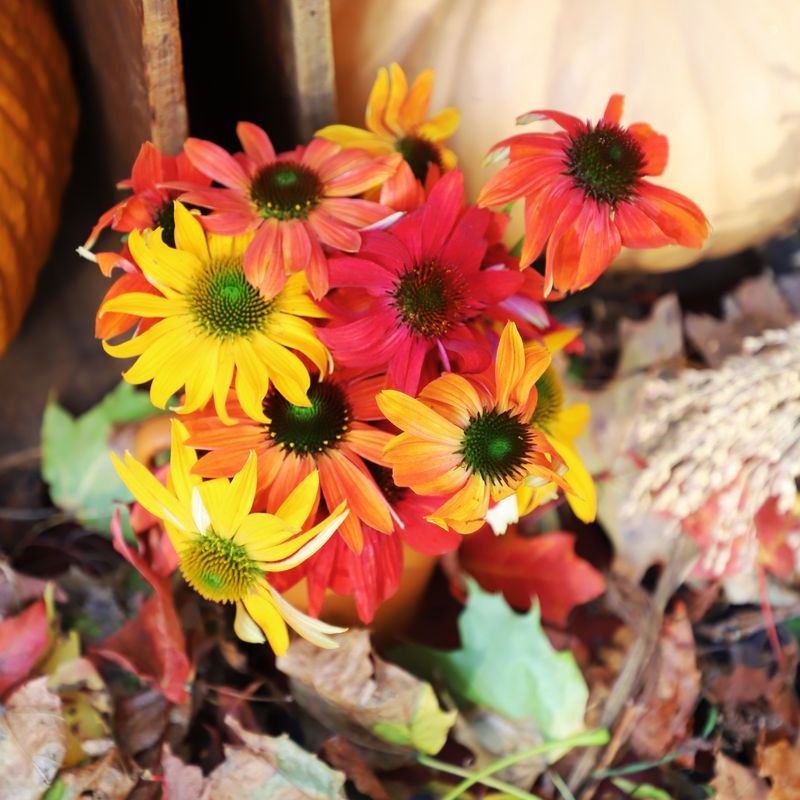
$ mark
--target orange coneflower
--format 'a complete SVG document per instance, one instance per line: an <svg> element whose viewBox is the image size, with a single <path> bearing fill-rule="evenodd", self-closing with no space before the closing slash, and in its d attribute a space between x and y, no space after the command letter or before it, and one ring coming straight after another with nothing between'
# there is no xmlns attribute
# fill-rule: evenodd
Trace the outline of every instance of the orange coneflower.
<svg viewBox="0 0 800 800"><path fill-rule="evenodd" d="M455 108L446 108L427 120L434 75L433 70L426 70L419 74L409 89L405 73L398 64L392 63L387 71L385 67L380 68L370 94L365 114L366 130L342 124L329 125L318 131L317 135L346 147L361 148L377 155L400 152L408 168L399 169L382 187L381 201L393 208L407 210L417 207L425 200L424 184L430 189L429 173L440 174L454 168L457 162L456 156L444 143L457 129L461 117Z"/></svg>
<svg viewBox="0 0 800 800"><path fill-rule="evenodd" d="M514 323L509 323L504 329L497 352L493 380L482 382L451 373L444 374L427 385L416 399L395 390L383 390L376 401L387 418L403 431L387 447L385 455L392 467L395 483L424 495L449 495L449 499L427 518L462 533L470 533L483 525L490 499L497 501L511 495L524 483L555 483L567 491L571 489L559 473L565 466L542 432L531 426L537 398L535 384L550 364L550 354L545 346L532 342L525 348Z"/></svg>
<svg viewBox="0 0 800 800"><path fill-rule="evenodd" d="M519 134L496 144L489 153L496 158L508 157L511 162L490 179L479 194L478 206L498 206L525 198L525 234L519 266L529 266L546 247L545 290L574 291L592 284L619 253L621 247L648 248L672 244L700 248L708 234L708 222L698 206L681 194L646 181L643 177L661 175L667 165L668 140L643 122L622 127L623 96L613 94L599 123L584 122L568 114L551 110L532 111L518 118L518 123L549 119L564 129L557 133Z"/></svg>
<svg viewBox="0 0 800 800"><path fill-rule="evenodd" d="M310 472L318 469L322 495L328 508L334 508L345 499L351 513L339 531L353 550L360 551L363 543L362 524L388 534L395 528L390 506L367 468L367 463L384 464L383 449L393 436L369 423L383 418L374 401L376 392L384 385L384 376L363 378L343 375L313 381L308 391L309 407L295 405L274 390L264 398L263 409L266 422L256 422L243 412L234 396L229 397L228 413L236 424L232 427L225 426L210 408L186 419L192 445L208 452L200 458L194 471L206 477L229 476L242 467L251 449L257 454L259 503L271 511L281 505L292 490Z"/></svg>

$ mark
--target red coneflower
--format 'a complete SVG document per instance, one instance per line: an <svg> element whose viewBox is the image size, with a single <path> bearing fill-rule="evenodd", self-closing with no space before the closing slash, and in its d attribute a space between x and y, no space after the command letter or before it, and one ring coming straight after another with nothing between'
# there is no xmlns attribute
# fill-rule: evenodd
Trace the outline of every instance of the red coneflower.
<svg viewBox="0 0 800 800"><path fill-rule="evenodd" d="M314 297L321 298L328 290L327 261L321 245L350 252L358 250L361 240L358 229L375 223L391 213L389 209L356 196L384 181L395 172L402 156L398 153L375 157L364 150L348 149L325 139L313 139L307 146L277 155L267 134L256 125L240 121L236 131L245 152L233 156L212 142L191 138L186 141L185 150L195 167L225 188L184 187L183 201L212 209L212 214L202 219L208 231L229 235L257 231L245 257L245 268L248 279L269 299L280 290L288 274L304 269Z"/></svg>
<svg viewBox="0 0 800 800"><path fill-rule="evenodd" d="M497 206L525 198L525 235L519 264L523 267L530 265L546 247L545 290L575 291L592 284L614 259L622 247L649 248L672 244L700 248L708 234L708 223L701 209L685 196L642 179L662 174L668 159L668 139L643 122L622 127L623 95L612 95L602 119L595 124L558 111L532 111L516 120L520 124L549 118L563 129L562 133L519 134L496 144L489 153L497 158L509 157L510 163L493 176L483 188L478 199L479 206Z"/></svg>
<svg viewBox="0 0 800 800"><path fill-rule="evenodd" d="M447 371L455 361L459 371L475 373L488 367L492 355L486 342L469 326L487 306L510 296L523 282L519 271L480 269L487 246L485 232L492 216L488 211L463 207L463 174L456 170L445 175L435 186L425 204L384 231L365 232L361 248L355 256L333 256L330 263L331 287L364 288L370 297L366 309L359 309L345 324L332 324L318 334L332 350L337 361L356 368L387 368L396 389L413 395L417 391L426 354L434 350ZM339 318L347 313L340 307Z"/></svg>

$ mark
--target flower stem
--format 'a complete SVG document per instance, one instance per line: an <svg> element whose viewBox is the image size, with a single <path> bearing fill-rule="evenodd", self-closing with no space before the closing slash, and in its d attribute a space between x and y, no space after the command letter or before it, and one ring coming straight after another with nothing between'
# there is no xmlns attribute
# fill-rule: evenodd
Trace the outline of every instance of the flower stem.
<svg viewBox="0 0 800 800"><path fill-rule="evenodd" d="M478 771L470 773L465 770L466 778L440 800L456 800L461 797L464 792L477 783L497 788L497 782L491 776L495 773L529 758L555 750L570 749L578 747L588 747L600 745L607 743L609 738L608 730L603 729L595 729L577 734L563 739L552 741L518 752L497 760ZM442 763L421 755L417 757L421 764L452 773L454 769L448 764L446 769L442 769ZM513 795L521 798L537 800L536 796L527 793ZM494 787L486 780L492 780ZM508 792L508 787L503 790Z"/></svg>
<svg viewBox="0 0 800 800"><path fill-rule="evenodd" d="M544 800L540 796L532 794L513 785L495 778L488 777L480 781L483 785L503 792L520 800ZM442 772L464 778L468 778L472 777L473 773L466 769L455 766L424 755L418 755L418 762L427 767Z"/></svg>

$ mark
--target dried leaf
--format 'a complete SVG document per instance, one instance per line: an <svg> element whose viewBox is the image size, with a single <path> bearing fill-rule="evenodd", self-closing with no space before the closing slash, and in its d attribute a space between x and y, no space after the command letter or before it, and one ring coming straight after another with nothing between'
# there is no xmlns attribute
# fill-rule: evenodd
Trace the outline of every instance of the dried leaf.
<svg viewBox="0 0 800 800"><path fill-rule="evenodd" d="M328 763L345 774L360 793L374 800L390 800L389 796L378 778L361 756L356 748L352 745L343 736L334 736L324 742L322 748L322 754Z"/></svg>
<svg viewBox="0 0 800 800"><path fill-rule="evenodd" d="M5 618L13 611L31 601L41 598L47 585L47 581L25 575L14 570L4 561L0 558L0 618Z"/></svg>
<svg viewBox="0 0 800 800"><path fill-rule="evenodd" d="M153 689L147 689L141 692L121 699L117 705L115 717L115 726L118 741L126 754L132 756L142 752L159 743L162 739L168 723L168 705L163 695Z"/></svg>
<svg viewBox="0 0 800 800"><path fill-rule="evenodd" d="M97 800L126 800L136 784L137 779L121 761L116 752L110 752L106 757L84 766L60 773L44 800L83 800L88 797ZM197 800L196 796L191 800Z"/></svg>
<svg viewBox="0 0 800 800"><path fill-rule="evenodd" d="M66 751L66 725L61 714L61 705L59 697L47 687L47 676L25 683L10 696L0 717L0 796L5 800L38 800L52 783L62 764Z"/></svg>
<svg viewBox="0 0 800 800"><path fill-rule="evenodd" d="M225 746L226 760L207 777L205 789L209 800L242 800L243 796L251 800L344 800L343 788L345 777L342 773L333 770L286 736L274 737L253 733L242 728L236 720L229 717L225 722L244 742L244 746Z"/></svg>
<svg viewBox="0 0 800 800"><path fill-rule="evenodd" d="M459 552L459 559L462 565L478 582L483 589L490 592L502 592L507 602L518 610L529 610L534 596L538 599L543 620L564 626L573 607L598 597L605 589L604 577L587 562L577 556L574 549L575 537L568 533L556 532L530 537L520 535L516 527L501 536L495 536L489 528L465 538Z"/></svg>
<svg viewBox="0 0 800 800"><path fill-rule="evenodd" d="M654 304L648 318L642 321L636 321L624 318L619 321L619 337L622 344L622 349L617 374L621 376L662 364L674 359L682 357L684 352L681 309L676 295L670 294L662 297Z"/></svg>
<svg viewBox="0 0 800 800"><path fill-rule="evenodd" d="M785 740L780 740L773 743L759 747L757 757L760 775L769 779L771 783L771 788L767 796L768 800L797 800L800 796L800 748L797 741L793 746Z"/></svg>
<svg viewBox="0 0 800 800"><path fill-rule="evenodd" d="M41 658L46 654L51 642L51 632L45 600L39 600L17 615L0 622L0 696L27 677Z"/></svg>
<svg viewBox="0 0 800 800"><path fill-rule="evenodd" d="M162 769L164 777L165 800L204 800L208 796L204 794L205 784L205 778L200 767L195 765L187 765L167 750L162 757Z"/></svg>
<svg viewBox="0 0 800 800"><path fill-rule="evenodd" d="M715 800L768 800L769 786L750 769L720 753L716 759L716 774L710 785L716 790Z"/></svg>
<svg viewBox="0 0 800 800"><path fill-rule="evenodd" d="M396 665L385 662L372 652L368 632L354 629L338 638L339 648L335 650L321 650L302 640L293 642L286 654L277 659L278 668L290 676L292 691L297 702L312 716L328 728L343 735L368 751L401 756L401 760L409 760L409 748L431 754L438 752L444 744L455 715L441 710L430 685L416 678Z"/></svg>
<svg viewBox="0 0 800 800"><path fill-rule="evenodd" d="M645 707L644 713L638 720L632 734L632 744L638 755L644 758L657 758L672 750L674 746L686 739L689 734L692 717L701 689L701 676L696 664L695 645L691 624L684 604L678 604L674 613L664 624L661 633L654 670L649 670L647 689L640 701Z"/></svg>

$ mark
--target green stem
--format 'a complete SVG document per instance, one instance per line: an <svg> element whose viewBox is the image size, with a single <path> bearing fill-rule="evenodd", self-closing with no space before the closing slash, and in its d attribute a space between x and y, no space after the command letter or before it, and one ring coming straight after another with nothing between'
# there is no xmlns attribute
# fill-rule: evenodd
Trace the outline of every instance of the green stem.
<svg viewBox="0 0 800 800"><path fill-rule="evenodd" d="M479 782L484 785L503 792L521 800L544 800L540 796L532 794L504 781L494 778L487 778ZM418 755L418 762L427 767L442 772L465 778L471 777L473 773L466 769L457 767L448 763L423 755Z"/></svg>
<svg viewBox="0 0 800 800"><path fill-rule="evenodd" d="M482 783L487 785L485 779L490 777L495 773L530 758L556 750L595 746L607 743L609 739L608 731L604 729L596 729L589 731L585 731L570 737L545 743L494 761L482 769L473 773L442 798L442 800L456 800L461 797L464 792L477 783Z"/></svg>

